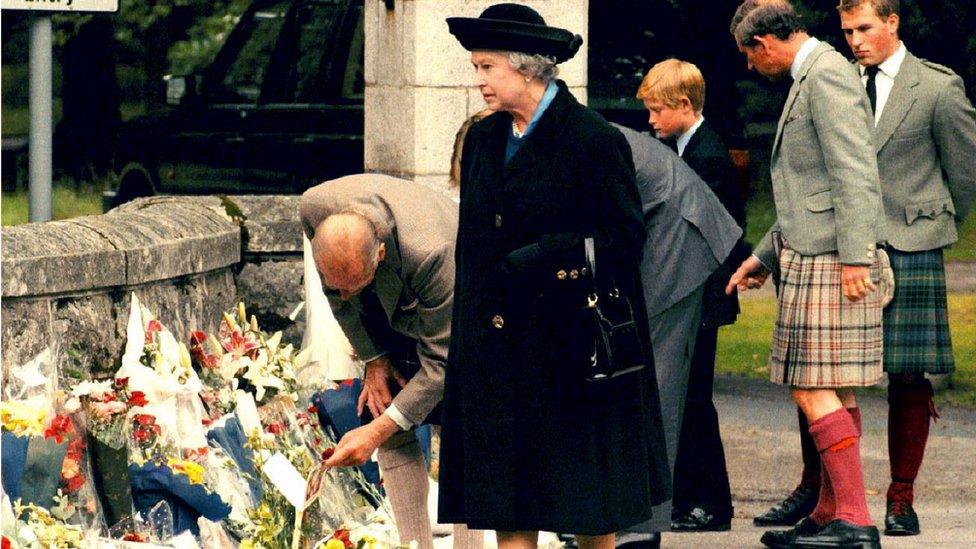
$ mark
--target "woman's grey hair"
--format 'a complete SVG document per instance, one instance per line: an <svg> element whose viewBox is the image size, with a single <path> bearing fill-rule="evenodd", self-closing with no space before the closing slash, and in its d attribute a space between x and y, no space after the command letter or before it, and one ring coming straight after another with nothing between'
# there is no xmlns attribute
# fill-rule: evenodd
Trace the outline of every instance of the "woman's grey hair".
<svg viewBox="0 0 976 549"><path fill-rule="evenodd" d="M790 3L784 0L747 0L740 5L735 14L730 25L730 30L737 42L745 46L751 46L755 44L754 36L762 36L770 34L782 40L787 40L796 32L805 30L802 21Z"/></svg>
<svg viewBox="0 0 976 549"><path fill-rule="evenodd" d="M557 77L559 70L554 57L537 54L530 54L519 52L510 52L508 56L508 60L511 67L522 74L529 77L537 78L545 83Z"/></svg>

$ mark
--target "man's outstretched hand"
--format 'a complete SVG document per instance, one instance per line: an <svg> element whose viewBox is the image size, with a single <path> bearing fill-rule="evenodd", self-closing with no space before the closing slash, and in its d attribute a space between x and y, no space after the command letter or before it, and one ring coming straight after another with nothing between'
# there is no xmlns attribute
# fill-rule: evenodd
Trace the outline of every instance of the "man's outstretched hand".
<svg viewBox="0 0 976 549"><path fill-rule="evenodd" d="M380 415L368 424L349 431L341 439L335 449L334 453L324 462L327 467L347 466L355 466L363 464L371 457L375 450L395 433L401 429L386 415Z"/></svg>
<svg viewBox="0 0 976 549"><path fill-rule="evenodd" d="M770 273L763 265L756 256L752 255L742 262L738 269L732 275L725 289L726 294L730 294L737 288L741 292L751 289L755 289L759 288L764 284Z"/></svg>

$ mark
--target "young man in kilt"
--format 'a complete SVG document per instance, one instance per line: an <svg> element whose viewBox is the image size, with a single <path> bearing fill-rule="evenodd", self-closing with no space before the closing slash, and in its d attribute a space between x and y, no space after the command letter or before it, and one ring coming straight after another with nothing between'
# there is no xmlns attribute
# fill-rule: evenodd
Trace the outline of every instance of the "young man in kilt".
<svg viewBox="0 0 976 549"><path fill-rule="evenodd" d="M976 197L976 166L971 157L976 148L976 116L959 77L948 68L914 57L899 39L899 0L842 0L838 6L842 31L858 62L856 66L874 112L876 154L880 172L889 254L895 278L895 296L884 312L884 367L889 377L888 444L891 478L887 494L885 529L886 535L918 535L921 527L913 507L913 484L922 463L931 417L937 417L932 400L932 386L924 374L946 374L955 370L948 326L945 274L942 248L957 241L956 225L961 223ZM763 515L765 524L793 524L808 513L820 484L818 454L811 451L810 436L801 430L804 464L803 480L792 496Z"/></svg>
<svg viewBox="0 0 976 549"><path fill-rule="evenodd" d="M769 547L880 547L879 535L867 508L860 454L860 416L852 388L876 384L882 376L882 309L890 272L885 252L876 245L884 240L879 176L873 143L871 113L868 96L846 59L832 47L808 35L791 5L783 0L745 0L736 11L730 29L750 68L772 79L791 78L793 82L781 115L771 153L771 173L777 218L770 231L731 277L726 292L762 286L773 267L778 267L778 311L770 361L771 381L789 386L794 402L800 407L821 460L823 485L816 509L791 530L765 532L761 541Z"/></svg>

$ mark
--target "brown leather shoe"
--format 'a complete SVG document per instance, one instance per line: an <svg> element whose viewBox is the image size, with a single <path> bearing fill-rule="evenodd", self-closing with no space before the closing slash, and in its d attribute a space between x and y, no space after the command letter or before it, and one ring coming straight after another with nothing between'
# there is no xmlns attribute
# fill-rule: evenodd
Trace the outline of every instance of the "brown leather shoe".
<svg viewBox="0 0 976 549"><path fill-rule="evenodd" d="M784 500L772 507L764 513L755 517L753 521L755 526L793 526L801 519L809 515L816 506L819 496L819 487L805 487L800 485Z"/></svg>

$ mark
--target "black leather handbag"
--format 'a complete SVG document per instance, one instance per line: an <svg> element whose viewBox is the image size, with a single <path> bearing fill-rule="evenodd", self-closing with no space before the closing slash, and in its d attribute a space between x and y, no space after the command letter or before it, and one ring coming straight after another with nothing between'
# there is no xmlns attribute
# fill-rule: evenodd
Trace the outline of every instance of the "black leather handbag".
<svg viewBox="0 0 976 549"><path fill-rule="evenodd" d="M630 300L622 295L610 277L601 285L597 272L593 238L586 238L584 244L587 264L593 284L593 290L587 299L586 308L592 313L593 323L593 350L585 379L589 382L602 382L638 372L646 367L646 358Z"/></svg>

